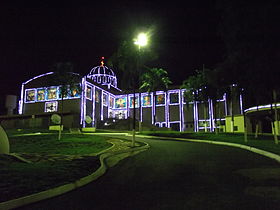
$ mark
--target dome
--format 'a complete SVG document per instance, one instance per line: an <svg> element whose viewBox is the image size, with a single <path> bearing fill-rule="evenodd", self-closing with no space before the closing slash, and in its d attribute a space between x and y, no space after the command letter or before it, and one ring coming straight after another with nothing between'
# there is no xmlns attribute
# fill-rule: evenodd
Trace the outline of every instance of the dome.
<svg viewBox="0 0 280 210"><path fill-rule="evenodd" d="M105 58L102 58L101 65L99 66L97 66L91 69L90 73L87 76L87 78L89 78L95 82L99 84L108 86L109 90L111 86L117 88L117 79L115 74L113 70L110 68L106 66L104 66L104 62L103 59Z"/></svg>

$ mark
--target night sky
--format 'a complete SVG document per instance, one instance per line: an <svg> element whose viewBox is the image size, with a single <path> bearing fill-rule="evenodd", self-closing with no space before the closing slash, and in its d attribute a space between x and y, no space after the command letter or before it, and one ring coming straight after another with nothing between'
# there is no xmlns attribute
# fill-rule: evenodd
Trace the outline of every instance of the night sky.
<svg viewBox="0 0 280 210"><path fill-rule="evenodd" d="M35 5L21 4L1 5L0 12L0 24L1 28L0 37L0 66L1 70L0 93L0 98L2 105L6 94L12 94L19 95L21 83L37 75L50 71L50 66L56 62L72 62L74 66L74 71L82 75L86 75L95 66L99 65L100 57L109 58L116 50L122 40L133 40L135 32L142 29L153 31L150 43L150 47L158 53L158 58L151 67L160 67L166 69L175 85L180 85L189 75L193 74L195 69L202 68L203 63L206 67L213 68L218 63L222 61L225 55L225 47L217 32L220 20L220 13L216 8L215 1L194 1L183 4L172 1L167 2L142 0L140 1L117 1L113 4L109 1L87 4L47 5ZM118 76L118 70L114 71Z"/></svg>

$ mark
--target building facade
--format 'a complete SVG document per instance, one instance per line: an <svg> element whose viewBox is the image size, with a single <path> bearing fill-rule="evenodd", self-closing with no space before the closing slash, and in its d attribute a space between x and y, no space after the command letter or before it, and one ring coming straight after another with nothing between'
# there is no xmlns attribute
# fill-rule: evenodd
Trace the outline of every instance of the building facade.
<svg viewBox="0 0 280 210"><path fill-rule="evenodd" d="M99 122L103 122L110 118L118 120L123 119L132 118L134 109L133 104L134 96L132 92L120 90L117 85L118 83L117 77L113 70L106 66L101 61L101 65L94 67L87 75L83 76L73 73L68 73L78 78L80 90L72 89L62 100L61 91L61 85L50 78L55 77L55 73L51 72L37 76L23 83L21 90L21 96L19 102L18 111L22 118L34 119L36 127L44 127L52 124L51 117L54 113L63 114L64 121L63 122L64 126L70 128L87 128L96 127ZM195 101L186 101L184 94L185 89L175 88L164 91L156 91L155 100L153 104L153 93L144 92L140 93L136 93L135 106L137 120L150 124L154 124L159 127L165 127L180 131L214 131L215 127L219 128L222 131L226 131L226 116L231 112L236 112L233 114L242 114L242 98L235 100L233 111L227 103L225 95L215 103L209 99L208 102L203 103ZM239 127L234 129L238 131ZM156 117L154 121L154 113Z"/></svg>

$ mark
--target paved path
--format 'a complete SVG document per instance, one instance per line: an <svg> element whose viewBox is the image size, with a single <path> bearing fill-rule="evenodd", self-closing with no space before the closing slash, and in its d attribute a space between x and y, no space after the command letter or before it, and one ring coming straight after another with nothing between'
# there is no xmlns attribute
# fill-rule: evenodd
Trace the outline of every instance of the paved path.
<svg viewBox="0 0 280 210"><path fill-rule="evenodd" d="M279 189L280 182L273 177L268 180L255 179L250 176L240 176L240 171L248 169L254 171L263 170L272 171L279 168L279 164L272 160L250 152L235 148L199 143L191 143L187 142L151 140L145 139L152 146L149 150L124 160L114 167L110 169L107 173L96 181L88 185L71 192L58 197L27 206L21 209L120 209L211 209L280 209L280 203L268 190L259 192L265 185L269 189ZM263 196L253 196L259 194Z"/></svg>

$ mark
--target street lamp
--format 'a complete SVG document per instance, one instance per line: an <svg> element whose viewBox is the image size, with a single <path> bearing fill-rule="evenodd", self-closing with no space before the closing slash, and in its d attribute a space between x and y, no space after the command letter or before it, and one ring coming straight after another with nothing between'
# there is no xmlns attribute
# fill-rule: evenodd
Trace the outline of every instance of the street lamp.
<svg viewBox="0 0 280 210"><path fill-rule="evenodd" d="M147 45L148 43L148 37L146 33L139 33L137 37L134 41L134 44L138 46L138 52L137 65L136 69L139 75L139 84L140 82L140 74L139 70L140 58L140 53L141 47L143 47ZM133 101L133 130L132 147L136 146L135 145L135 134L136 116L136 108L135 103L136 99L135 94L135 85L134 83ZM138 109L139 107L139 131L141 131L141 94L139 90Z"/></svg>
<svg viewBox="0 0 280 210"><path fill-rule="evenodd" d="M137 39L135 39L134 43L136 46L137 44L140 51L140 48L147 45L148 43L148 39L147 34L143 33L139 33L141 34L138 34Z"/></svg>

